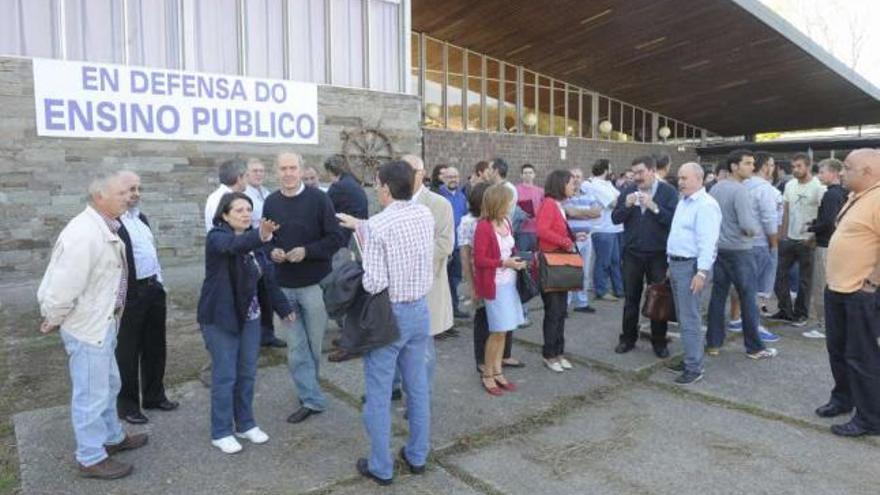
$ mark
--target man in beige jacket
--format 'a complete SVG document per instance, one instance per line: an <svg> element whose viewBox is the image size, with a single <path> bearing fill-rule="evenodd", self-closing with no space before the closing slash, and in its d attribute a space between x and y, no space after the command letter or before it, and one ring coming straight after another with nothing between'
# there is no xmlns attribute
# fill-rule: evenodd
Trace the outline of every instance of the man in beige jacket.
<svg viewBox="0 0 880 495"><path fill-rule="evenodd" d="M72 388L71 417L77 444L76 456L81 476L105 479L121 478L131 473L131 464L114 461L108 456L120 451L138 448L147 443L147 434L126 435L117 416L116 400L121 384L115 354L118 325L125 304L128 278L123 241L116 235L121 223L117 218L128 209L130 190L117 173L95 180L89 187L90 201L84 211L71 220L58 237L48 266L37 295L43 320L40 329L43 333L59 330L68 356Z"/></svg>

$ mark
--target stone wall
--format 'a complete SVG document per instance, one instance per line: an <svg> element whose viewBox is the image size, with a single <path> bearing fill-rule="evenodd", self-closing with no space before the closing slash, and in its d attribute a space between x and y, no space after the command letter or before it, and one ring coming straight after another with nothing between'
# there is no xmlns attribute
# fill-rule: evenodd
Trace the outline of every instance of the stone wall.
<svg viewBox="0 0 880 495"><path fill-rule="evenodd" d="M55 238L68 220L83 209L88 182L99 172L128 168L142 175L143 210L150 217L159 247L160 260L165 267L201 264L204 240L203 211L205 198L218 184L216 166L227 158L256 156L267 160L272 183L271 160L281 149L292 149L304 155L306 163L318 168L327 156L342 151L342 130L378 127L392 141L395 152L421 152L419 101L413 96L327 86L319 86L320 145L291 146L208 142L52 138L38 137L36 133L33 96L32 63L28 58L0 57L0 301L10 302L8 295L38 282L47 264Z"/></svg>
<svg viewBox="0 0 880 495"><path fill-rule="evenodd" d="M629 167L632 160L641 155L663 152L670 155L674 166L690 161L698 161L694 148L687 148L683 151L678 151L678 146L629 142L625 143L578 138L567 138L566 160L560 159L559 137L521 135L481 132L462 132L432 129L424 129L424 141L423 145L426 165L429 169L438 164L448 164L458 167L465 178L478 161L490 159L497 156L505 159L512 168L510 177L515 180L519 175L519 167L526 162L535 165L539 182L553 169L581 166L587 174L595 159L606 158L610 160L614 171L619 172Z"/></svg>

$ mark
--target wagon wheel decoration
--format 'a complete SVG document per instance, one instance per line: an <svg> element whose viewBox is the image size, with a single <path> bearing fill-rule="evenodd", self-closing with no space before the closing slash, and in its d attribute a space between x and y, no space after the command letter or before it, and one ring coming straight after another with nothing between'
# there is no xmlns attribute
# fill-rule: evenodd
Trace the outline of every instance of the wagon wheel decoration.
<svg viewBox="0 0 880 495"><path fill-rule="evenodd" d="M342 153L351 172L362 185L371 185L379 166L391 160L394 155L393 149L390 139L378 129L362 128L351 131L342 131L343 148Z"/></svg>

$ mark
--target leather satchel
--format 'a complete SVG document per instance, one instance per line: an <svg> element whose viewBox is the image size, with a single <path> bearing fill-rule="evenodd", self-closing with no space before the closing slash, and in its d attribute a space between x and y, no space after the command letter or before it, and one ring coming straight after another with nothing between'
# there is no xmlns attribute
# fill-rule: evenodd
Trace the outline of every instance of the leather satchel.
<svg viewBox="0 0 880 495"><path fill-rule="evenodd" d="M541 252L538 257L539 265L539 278L541 290L545 292L560 292L583 289L584 266L583 259L578 253L558 252Z"/></svg>
<svg viewBox="0 0 880 495"><path fill-rule="evenodd" d="M677 321L675 305L670 282L668 279L661 282L649 285L641 311L642 316L655 321Z"/></svg>

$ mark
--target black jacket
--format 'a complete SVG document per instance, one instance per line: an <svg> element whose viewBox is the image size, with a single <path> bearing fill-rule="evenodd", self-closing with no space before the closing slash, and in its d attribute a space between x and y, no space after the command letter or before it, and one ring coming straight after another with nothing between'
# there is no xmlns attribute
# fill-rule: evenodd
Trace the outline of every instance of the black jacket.
<svg viewBox="0 0 880 495"><path fill-rule="evenodd" d="M126 301L129 302L138 298L137 287L136 266L135 266L132 243L130 235L122 222L120 220L120 227L117 233L124 243L127 268L127 282ZM148 227L150 226L146 217L143 213L139 213L139 219Z"/></svg>
<svg viewBox="0 0 880 495"><path fill-rule="evenodd" d="M334 183L328 189L327 194L331 201L336 212L348 214L360 219L368 219L368 201L364 190L352 175L345 173ZM345 245L349 243L352 235L352 231L348 229L343 229L343 233Z"/></svg>
<svg viewBox="0 0 880 495"><path fill-rule="evenodd" d="M849 192L839 184L834 184L829 187L821 199L817 217L807 229L815 234L816 242L817 246L827 248L831 237L835 229L836 218L846 201Z"/></svg>
<svg viewBox="0 0 880 495"><path fill-rule="evenodd" d="M622 191L611 217L614 224L624 224L623 246L624 250L636 254L651 254L666 251L666 247L673 216L679 200L678 192L666 182L658 181L658 187L653 199L659 209L657 215L647 209L643 214L640 207L636 205L631 207L626 207L626 198L629 194L638 191L637 186L631 185Z"/></svg>
<svg viewBox="0 0 880 495"><path fill-rule="evenodd" d="M369 294L363 289L362 282L363 270L359 263L349 260L338 267L326 284L324 291L324 301L329 316L335 318L345 316L339 347L352 354L357 354L390 344L399 339L399 329L393 313L387 288L378 294Z"/></svg>

